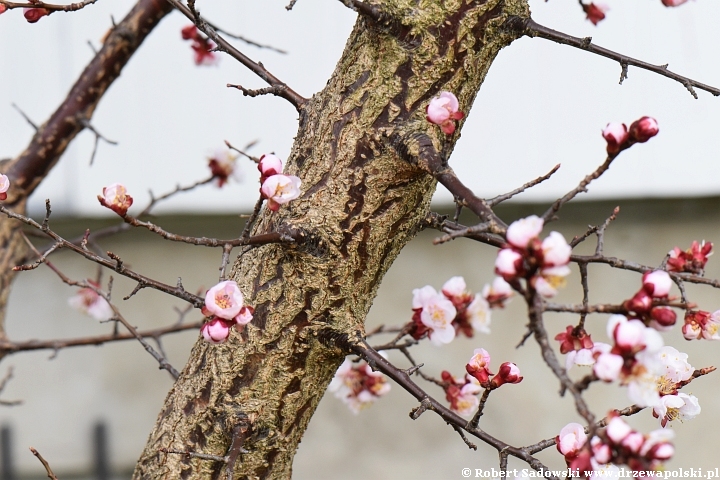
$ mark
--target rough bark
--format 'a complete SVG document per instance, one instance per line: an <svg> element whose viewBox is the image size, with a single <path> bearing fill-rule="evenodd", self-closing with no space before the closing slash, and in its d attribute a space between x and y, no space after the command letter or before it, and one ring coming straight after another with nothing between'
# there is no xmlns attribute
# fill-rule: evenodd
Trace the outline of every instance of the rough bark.
<svg viewBox="0 0 720 480"><path fill-rule="evenodd" d="M109 31L102 48L84 70L64 101L47 121L40 126L26 149L14 159L4 161L0 167L0 171L10 178L12 187L4 204L18 213L24 214L28 198L58 161L70 143L88 124L98 103L112 83L119 77L123 68L150 32L172 8L165 0L140 0L122 21ZM5 316L7 301L15 274L11 268L26 261L27 248L21 234L22 223L5 220L0 226L0 339L5 339ZM7 353L0 350L0 359Z"/></svg>
<svg viewBox="0 0 720 480"><path fill-rule="evenodd" d="M170 392L134 474L134 479L224 479L225 465L221 462L165 452L170 449L222 456L238 451L238 426L242 426L243 453L235 465L235 478L290 478L296 448L317 405L346 351L341 348L363 333L364 320L382 278L402 247L413 237L427 211L436 180L408 159L417 153L412 139L426 134L446 159L460 134L446 136L425 120L425 105L443 89L457 93L462 109L467 112L496 54L517 36L504 25L510 16L528 17L529 11L525 0L449 0L441 1L387 0L377 3L388 22L359 17L341 59L326 88L311 99L301 110L300 128L285 172L301 177L303 196L277 212L264 211L254 229L255 234L286 229L301 230L308 239L293 246L268 245L241 253L231 274L256 310L254 320L242 334L233 334L228 343L217 346L198 341L177 383Z"/></svg>

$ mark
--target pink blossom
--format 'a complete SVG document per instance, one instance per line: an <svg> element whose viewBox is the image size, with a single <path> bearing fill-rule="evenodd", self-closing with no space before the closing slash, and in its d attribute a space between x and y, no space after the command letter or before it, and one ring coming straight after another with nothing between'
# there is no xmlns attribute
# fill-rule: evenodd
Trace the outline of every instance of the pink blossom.
<svg viewBox="0 0 720 480"><path fill-rule="evenodd" d="M705 311L690 310L685 313L685 323L682 328L683 335L687 340L691 340L703 338L710 340L720 340L720 310L711 314Z"/></svg>
<svg viewBox="0 0 720 480"><path fill-rule="evenodd" d="M560 351L563 355L569 352L584 349L593 349L593 342L590 335L587 334L584 329L576 329L573 325L568 325L565 331L560 333L555 336L555 340L560 341L561 342Z"/></svg>
<svg viewBox="0 0 720 480"><path fill-rule="evenodd" d="M281 174L269 176L262 185L261 190L263 197L268 199L268 208L272 211L277 211L281 205L285 204L299 197L301 181L297 176L289 176Z"/></svg>
<svg viewBox="0 0 720 480"><path fill-rule="evenodd" d="M688 355L671 346L664 346L659 349L659 358L662 364L663 371L662 375L662 379L667 383L675 384L686 381L692 377L694 369L687 361ZM662 392L665 393L672 393L670 392Z"/></svg>
<svg viewBox="0 0 720 480"><path fill-rule="evenodd" d="M429 334L430 339L433 344L438 345L450 343L455 337L455 329L452 322L458 312L452 302L437 292L430 286L426 286L421 289L417 289L413 290L413 298L412 305L414 310L420 310L420 320L422 324L431 330Z"/></svg>
<svg viewBox="0 0 720 480"><path fill-rule="evenodd" d="M640 433L636 431L633 431L626 436L621 443L623 447L627 448L629 450L633 453L637 453L643 445L645 441L644 436Z"/></svg>
<svg viewBox="0 0 720 480"><path fill-rule="evenodd" d="M258 165L258 169L261 174L260 184L264 183L265 179L270 176L282 173L283 168L281 159L273 154L265 154L260 157Z"/></svg>
<svg viewBox="0 0 720 480"><path fill-rule="evenodd" d="M523 256L512 249L501 249L498 253L495 264L495 272L506 280L510 280L517 276L522 267Z"/></svg>
<svg viewBox="0 0 720 480"><path fill-rule="evenodd" d="M506 302L514 293L511 286L503 278L498 276L493 281L491 285L485 285L482 291L482 295L488 303L491 308L504 308Z"/></svg>
<svg viewBox="0 0 720 480"><path fill-rule="evenodd" d="M544 268L538 274L531 279L531 283L537 292L543 297L550 298L556 295L559 288L565 287L566 282L565 277L571 273L570 267L564 266L556 266L558 267Z"/></svg>
<svg viewBox="0 0 720 480"><path fill-rule="evenodd" d="M619 355L608 353L600 353L597 357L593 367L593 371L596 376L602 380L607 381L613 381L618 379L620 375L624 362L624 358Z"/></svg>
<svg viewBox="0 0 720 480"><path fill-rule="evenodd" d="M431 100L426 108L427 120L432 123L441 126L441 130L448 135L454 134L455 129L455 120L459 120L464 117L464 113L459 110L459 105L458 100L452 92L443 91L436 97Z"/></svg>
<svg viewBox="0 0 720 480"><path fill-rule="evenodd" d="M470 323L474 330L483 333L488 334L490 333L491 313L489 304L480 294L476 294L472 302L467 307L465 311L465 316Z"/></svg>
<svg viewBox="0 0 720 480"><path fill-rule="evenodd" d="M629 133L625 124L613 122L608 124L602 132L603 137L607 143L607 153L610 155L616 154L625 147L625 145L629 137Z"/></svg>
<svg viewBox="0 0 720 480"><path fill-rule="evenodd" d="M643 143L658 134L659 130L657 121L653 117L644 116L632 123L629 128L629 136L636 142Z"/></svg>
<svg viewBox="0 0 720 480"><path fill-rule="evenodd" d="M580 451L587 441L587 435L585 434L583 426L577 423L570 423L561 429L559 435L555 437L555 440L558 451L565 456L575 456Z"/></svg>
<svg viewBox="0 0 720 480"><path fill-rule="evenodd" d="M538 237L543 227L544 221L536 215L533 215L526 218L515 221L507 228L506 236L507 242L518 248L523 249L527 247L531 240Z"/></svg>
<svg viewBox="0 0 720 480"><path fill-rule="evenodd" d="M666 427L668 422L678 419L682 421L695 418L701 411L697 397L683 393L679 393L676 395L666 395L661 397L660 404L653 408L653 416L660 419L661 427Z"/></svg>
<svg viewBox="0 0 720 480"><path fill-rule="evenodd" d="M232 324L226 320L219 318L214 318L214 319L204 324L201 328L201 333L205 341L215 344L224 343L229 337Z"/></svg>
<svg viewBox="0 0 720 480"><path fill-rule="evenodd" d="M133 198L129 195L127 195L127 191L125 186L119 183L115 183L111 185L103 188L103 195L97 197L100 203L107 208L109 208L119 215L121 216L125 216L129 207L133 204Z"/></svg>
<svg viewBox="0 0 720 480"><path fill-rule="evenodd" d="M554 231L542 241L543 265L547 267L568 265L572 249L568 244L562 234Z"/></svg>
<svg viewBox="0 0 720 480"><path fill-rule="evenodd" d="M709 242L707 244L704 240L700 243L693 241L690 248L685 251L680 250L680 248L676 247L668 253L669 257L667 262L668 270L675 272L687 272L701 274L704 269L709 257L712 253L713 244Z"/></svg>
<svg viewBox="0 0 720 480"><path fill-rule="evenodd" d="M479 401L477 394L483 389L475 383L466 383L460 390L459 395L457 395L452 405L452 409L458 413L459 415L467 417L473 414L479 406Z"/></svg>
<svg viewBox="0 0 720 480"><path fill-rule="evenodd" d="M506 362L500 365L498 372L491 380L491 385L494 389L506 383L511 384L516 384L521 382L524 378L520 375L520 371L516 364L510 362Z"/></svg>
<svg viewBox="0 0 720 480"><path fill-rule="evenodd" d="M214 178L216 178L218 183L218 187L222 187L234 173L236 164L237 156L233 155L230 150L224 149L220 149L215 152L213 156L208 159L209 161L208 165Z"/></svg>
<svg viewBox="0 0 720 480"><path fill-rule="evenodd" d="M613 416L608 423L606 430L606 434L611 441L617 444L621 444L622 442L632 431L631 427L623 420L617 416Z"/></svg>
<svg viewBox="0 0 720 480"><path fill-rule="evenodd" d="M660 429L650 432L646 437L645 442L640 450L640 454L652 460L668 460L674 453L674 447L669 443L675 436L674 432L670 429Z"/></svg>
<svg viewBox="0 0 720 480"><path fill-rule="evenodd" d="M584 4L582 5L584 12L585 10L587 20L591 21L595 26L607 16L605 14L610 8L603 4L589 3L591 4Z"/></svg>
<svg viewBox="0 0 720 480"><path fill-rule="evenodd" d="M448 299L453 300L453 297L463 297L468 295L466 283L462 276L455 276L446 281L442 288L442 292Z"/></svg>
<svg viewBox="0 0 720 480"><path fill-rule="evenodd" d="M490 375L494 375L490 371L490 366L491 358L489 353L483 348L474 349L474 354L473 356L466 365L466 371L480 382L480 384L487 384Z"/></svg>
<svg viewBox="0 0 720 480"><path fill-rule="evenodd" d="M666 298L670 291L673 282L670 276L666 271L661 270L657 270L652 272L646 272L643 276L642 283L643 281L643 287L648 294L656 298Z"/></svg>
<svg viewBox="0 0 720 480"><path fill-rule="evenodd" d="M10 186L10 182L9 178L5 175L4 174L0 174L0 201L2 200L6 200L7 198L7 193L5 193L9 190Z"/></svg>
<svg viewBox="0 0 720 480"><path fill-rule="evenodd" d="M50 11L44 8L23 8L23 14L28 23L35 23L41 18L50 14Z"/></svg>
<svg viewBox="0 0 720 480"><path fill-rule="evenodd" d="M7 9L7 8L4 4L0 4L0 14L4 13Z"/></svg>
<svg viewBox="0 0 720 480"><path fill-rule="evenodd" d="M73 308L92 317L96 320L101 321L106 321L112 318L114 315L112 308L107 301L92 288L87 287L81 289L73 296L68 299L68 304ZM101 286L97 283L90 280L86 281L97 289Z"/></svg>
<svg viewBox="0 0 720 480"><path fill-rule="evenodd" d="M233 320L235 321L237 326L243 326L249 323L253 318L254 312L254 308L249 306L243 306L237 316L235 316Z"/></svg>
<svg viewBox="0 0 720 480"><path fill-rule="evenodd" d="M643 287L630 299L623 302L623 307L629 311L642 315L648 313L652 309L652 305L653 299L647 292Z"/></svg>
<svg viewBox="0 0 720 480"><path fill-rule="evenodd" d="M661 0L663 5L667 7L675 7L683 4L687 2L689 0Z"/></svg>
<svg viewBox="0 0 720 480"><path fill-rule="evenodd" d="M213 315L226 320L232 320L239 315L244 303L244 299L242 294L235 281L228 280L219 283L207 291L203 311L204 315Z"/></svg>
<svg viewBox="0 0 720 480"><path fill-rule="evenodd" d="M346 358L344 362L338 369L328 388L335 396L343 401L350 408L353 413L357 414L363 409L375 402L378 398L388 393L391 387L382 373L373 371L367 364L354 365L352 361Z"/></svg>

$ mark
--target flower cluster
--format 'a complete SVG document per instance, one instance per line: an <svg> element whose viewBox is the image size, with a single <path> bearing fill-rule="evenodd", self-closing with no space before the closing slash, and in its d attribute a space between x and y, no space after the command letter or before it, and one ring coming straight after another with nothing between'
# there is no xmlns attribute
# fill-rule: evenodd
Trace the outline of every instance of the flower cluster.
<svg viewBox="0 0 720 480"><path fill-rule="evenodd" d="M686 340L697 340L701 339L714 340L720 340L720 310L716 311L712 314L708 312L700 310L688 310L685 315L682 331L683 335Z"/></svg>
<svg viewBox="0 0 720 480"><path fill-rule="evenodd" d="M0 174L0 201L6 200L7 198L7 191L9 190L10 186L10 182L9 178L5 175L4 174Z"/></svg>
<svg viewBox="0 0 720 480"><path fill-rule="evenodd" d="M285 204L299 197L301 181L299 177L295 176L290 176L282 174L282 162L277 156L270 154L266 154L259 158L258 169L261 174L261 188L260 190L262 197L268 200L268 208L272 211L277 211L281 205Z"/></svg>
<svg viewBox="0 0 720 480"><path fill-rule="evenodd" d="M447 135L453 134L456 128L455 121L464 118L464 113L459 110L459 103L457 98L452 92L443 91L436 97L431 100L426 109L426 118L429 122L440 126L442 131Z"/></svg>
<svg viewBox="0 0 720 480"><path fill-rule="evenodd" d="M387 381L386 377L382 373L373 371L371 367L365 362L355 365L347 358L338 369L328 388L336 397L340 399L356 414L390 391L391 386Z"/></svg>
<svg viewBox="0 0 720 480"><path fill-rule="evenodd" d="M36 23L41 18L50 14L51 12L44 8L23 8L23 14L25 18L28 23Z"/></svg>
<svg viewBox="0 0 720 480"><path fill-rule="evenodd" d="M569 325L565 331L556 335L555 340L560 342L560 350L562 354L566 354L566 364L565 368L569 371L574 365L586 366L590 366L594 364L596 354L609 351L611 347L610 345L598 342L593 342L590 335L582 328Z"/></svg>
<svg viewBox="0 0 720 480"><path fill-rule="evenodd" d="M107 187L104 187L102 196L98 195L97 197L101 205L112 210L120 216L125 216L129 208L133 202L133 198L128 194L125 186L119 183L115 183Z"/></svg>
<svg viewBox="0 0 720 480"><path fill-rule="evenodd" d="M674 453L674 448L670 441L674 436L673 431L662 429L653 431L646 435L634 430L614 412L611 412L609 422L606 429L593 438L588 446L587 437L582 426L576 423L567 424L555 439L557 449L564 457L569 468L588 478L594 476L589 472L607 470L610 465L620 465L624 464L634 471L644 470L644 471L661 469L662 463L670 459Z"/></svg>
<svg viewBox="0 0 720 480"><path fill-rule="evenodd" d="M523 379L516 364L509 362L502 363L497 374L493 374L490 370L491 356L484 348L474 349L473 356L466 365L466 370L468 374L477 380L480 386L489 389L495 389L506 383L511 383L513 384L520 383Z"/></svg>
<svg viewBox="0 0 720 480"><path fill-rule="evenodd" d="M237 156L232 154L228 149L219 149L212 156L208 158L208 165L214 178L217 180L217 185L221 188L235 172Z"/></svg>
<svg viewBox="0 0 720 480"><path fill-rule="evenodd" d="M596 3L592 2L589 4L582 4L582 7L586 15L586 19L590 21L593 25L597 25L600 21L604 20L606 16L605 14L609 9L609 7L601 3Z"/></svg>
<svg viewBox="0 0 720 480"><path fill-rule="evenodd" d="M642 287L631 299L627 300L623 303L624 308L636 318L642 320L645 324L662 331L668 330L676 323L677 317L676 313L670 308L665 306L654 306L655 301L667 300L672 284L672 280L666 271L658 270L650 272L645 272L642 278Z"/></svg>
<svg viewBox="0 0 720 480"><path fill-rule="evenodd" d="M73 296L68 299L68 304L73 308L99 321L105 321L109 320L114 316L114 312L105 298L98 294L96 290L90 287L86 287L81 289ZM98 283L88 279L87 283L99 290L100 286Z"/></svg>
<svg viewBox="0 0 720 480"><path fill-rule="evenodd" d="M713 243L706 243L704 240L700 243L693 241L690 248L684 251L680 250L680 248L676 247L668 253L667 267L669 271L678 272L687 272L697 274L702 274L709 257L712 253Z"/></svg>
<svg viewBox="0 0 720 480"><path fill-rule="evenodd" d="M614 156L636 143L643 143L658 134L659 130L657 121L653 117L644 116L632 123L629 128L623 123L609 123L602 132L603 137L607 143L607 154L614 157Z"/></svg>
<svg viewBox="0 0 720 480"><path fill-rule="evenodd" d="M506 234L507 244L499 251L495 264L495 272L507 281L511 283L521 278L526 278L531 286L541 295L545 297L553 297L559 288L565 284L565 278L570 272L568 265L571 252L571 248L560 233L552 232L542 242L538 237L543 227L543 220L534 215L512 223L508 228Z"/></svg>
<svg viewBox="0 0 720 480"><path fill-rule="evenodd" d="M196 65L212 65L217 64L218 58L213 51L216 47L215 43L207 38L202 36L195 25L188 25L181 30L181 35L183 40L191 40L192 42L191 48L194 50L194 60Z"/></svg>
<svg viewBox="0 0 720 480"><path fill-rule="evenodd" d="M438 345L450 343L458 333L462 333L468 337L472 337L474 331L490 334L491 308L503 308L506 302L512 294L511 286L501 278L496 278L491 285L486 285L482 292L474 295L468 291L463 277L457 276L447 280L439 293L429 285L422 288L413 290L412 310L414 311L409 333L417 340L427 335L433 344Z"/></svg>
<svg viewBox="0 0 720 480"><path fill-rule="evenodd" d="M448 371L442 371L441 376L443 383L443 388L446 395L446 399L450 405L450 409L462 416L467 417L473 414L479 406L478 394L483 391L483 388L475 378L470 375L466 375L461 379L457 379L451 375Z"/></svg>
<svg viewBox="0 0 720 480"><path fill-rule="evenodd" d="M234 326L240 331L252 320L254 312L252 307L244 305L244 297L235 281L222 281L207 291L202 312L209 320L201 327L201 335L208 342L217 344L225 342L229 337L231 328Z"/></svg>

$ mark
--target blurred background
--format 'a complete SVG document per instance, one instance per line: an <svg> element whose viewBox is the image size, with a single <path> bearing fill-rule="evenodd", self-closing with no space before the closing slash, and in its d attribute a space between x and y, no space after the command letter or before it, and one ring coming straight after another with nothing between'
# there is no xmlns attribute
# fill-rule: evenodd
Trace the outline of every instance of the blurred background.
<svg viewBox="0 0 720 480"><path fill-rule="evenodd" d="M601 129L610 121L630 122L646 114L659 119L660 135L623 153L589 192L565 208L555 228L570 238L603 221L618 204L622 211L607 233L606 254L656 266L674 245L686 250L693 240L718 241L720 114L715 97L701 91L696 101L681 84L631 67L628 80L619 86L620 66L606 59L540 39L523 38L499 53L469 115L451 162L461 178L481 196L490 197L510 190L562 164L555 176L497 211L506 221L544 211L548 203L571 189L605 159ZM257 89L266 85L227 56L216 66L195 67L189 43L180 39L180 29L189 23L174 12L151 34L100 103L91 124L118 146L100 144L93 166L88 166L95 138L88 131L80 135L31 200L31 215L43 215L45 197L53 201L52 227L69 238L116 222L95 200L104 185L122 181L136 201L131 213L149 202L149 188L157 195L208 177L207 158L227 140L240 147L257 139L253 154L272 152L286 159L296 131L297 113L285 100L269 96L252 99L224 86L229 82ZM31 445L47 458L60 478L128 478L172 381L136 341L101 346L13 354L0 363L0 377L13 367L14 375L0 395L2 400L23 400L22 406L0 408L0 472L8 480L46 477L41 465L27 450ZM497 468L496 452L480 444L477 452L469 450L455 432L430 412L414 422L407 415L416 402L398 387L357 417L330 394L322 401L296 456L294 479L418 478L423 479L461 478L461 468ZM73 14L57 13L28 25L18 9L0 15L0 158L14 157L25 148L33 132L12 103L37 123L42 123L61 101L93 53L114 17L118 22L133 5L129 0L97 3ZM708 0L691 1L677 8L664 8L659 0L608 0L608 18L594 28L574 0L530 1L535 21L649 62L670 65L670 69L707 84L720 85L717 55L719 4ZM419 345L413 355L434 376L445 368L459 377L474 348L485 347L499 362L516 361L526 378L521 384L505 387L491 395L480 427L517 446L555 436L566 423L579 420L567 398L557 399L558 385L544 365L532 340L516 351L526 323L523 303L516 298L506 310L493 312L492 334L460 339L447 346ZM239 48L305 97L322 89L344 47L356 14L332 0L299 0L290 13L284 0L198 3L203 14L227 30L289 52L284 55L235 42ZM368 326L405 324L411 317L411 290L428 284L438 289L452 276L463 275L470 289L477 292L493 278L494 249L464 239L433 247L434 232L425 232L412 241L386 275L368 319ZM6 330L11 340L73 338L112 332L112 328L71 309L66 300L75 293L45 267L18 275L10 300ZM154 222L173 232L227 238L237 236L257 194L255 165L240 159L240 177L221 189L208 185L157 206ZM172 244L146 232L132 231L101 243L143 274L172 285L179 276L189 291L205 290L216 282L221 250ZM717 422L716 379L711 376L695 381L687 391L699 397L703 412L697 420L675 425L677 454L667 468L715 468L717 434L706 425ZM175 323L182 303L153 291L143 291L120 306L126 318L143 330ZM619 303L639 289L640 276L602 266L590 266L591 303ZM719 363L716 343L685 342L677 329L664 335L667 342L690 354L689 362L697 368ZM180 370L199 332L193 330L163 338L162 347L172 364ZM597 414L628 405L626 391L595 384L588 397ZM96 267L62 251L52 259L71 279L95 278ZM720 308L716 290L690 287L689 297L707 311ZM577 269L557 301L575 303L581 300ZM558 333L578 318L560 314L548 317L548 331ZM594 340L605 341L605 316L588 317ZM631 425L646 431L659 425L646 411L631 419ZM440 187L433 207L449 214L452 197ZM552 448L539 456L550 466L562 469L563 459ZM128 295L135 284L115 277L114 298ZM707 276L720 278L720 268L710 259ZM595 248L591 238L577 250L582 253ZM428 385L429 393L442 399L441 390ZM392 351L389 359L407 367ZM200 320L192 312L185 321Z"/></svg>

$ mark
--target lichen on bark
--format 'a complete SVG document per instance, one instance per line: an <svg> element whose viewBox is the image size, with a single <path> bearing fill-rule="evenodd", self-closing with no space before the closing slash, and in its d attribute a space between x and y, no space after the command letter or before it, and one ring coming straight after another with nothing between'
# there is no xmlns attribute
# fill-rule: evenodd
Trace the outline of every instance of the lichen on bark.
<svg viewBox="0 0 720 480"><path fill-rule="evenodd" d="M290 478L295 451L310 419L331 378L347 352L341 347L363 333L365 318L383 276L404 245L413 237L427 212L436 180L406 158L412 155L412 142L402 142L419 134L429 135L436 149L447 159L461 131L449 137L425 120L425 105L442 90L454 91L467 113L496 54L518 35L504 27L509 16L529 16L525 0L387 0L374 2L391 21L379 23L360 16L329 84L302 107L298 134L285 171L302 179L302 196L276 212L264 210L254 228L255 234L290 228L303 231L314 240L293 245L269 245L244 251L235 262L231 275L256 310L254 320L242 334L234 334L226 344L215 346L198 341L181 376L169 394L135 472L135 479L221 478L226 467L221 462L162 452L167 449L225 456L232 441L231 429L241 418L250 421L250 433L243 446L246 450L235 466L235 478Z"/></svg>

